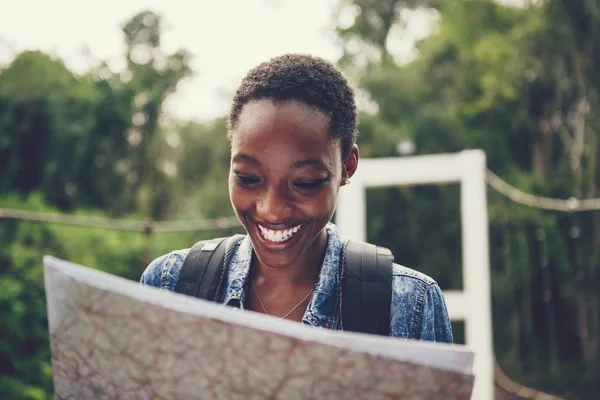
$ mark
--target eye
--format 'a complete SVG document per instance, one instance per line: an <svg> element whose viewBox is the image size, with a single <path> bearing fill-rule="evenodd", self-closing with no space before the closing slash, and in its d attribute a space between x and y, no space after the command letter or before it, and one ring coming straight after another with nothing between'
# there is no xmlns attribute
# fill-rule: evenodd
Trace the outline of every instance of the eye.
<svg viewBox="0 0 600 400"><path fill-rule="evenodd" d="M306 191L315 191L321 189L329 179L329 177L327 177L327 178L315 180L306 180L296 181L293 185L299 189Z"/></svg>
<svg viewBox="0 0 600 400"><path fill-rule="evenodd" d="M260 183L260 178L257 177L252 175L247 175L236 173L235 174L235 180L242 185L250 187L255 186Z"/></svg>

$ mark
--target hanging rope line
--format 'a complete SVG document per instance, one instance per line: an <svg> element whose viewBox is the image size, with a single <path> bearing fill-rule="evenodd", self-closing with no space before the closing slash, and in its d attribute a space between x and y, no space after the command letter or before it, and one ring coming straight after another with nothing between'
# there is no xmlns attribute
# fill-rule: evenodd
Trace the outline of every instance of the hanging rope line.
<svg viewBox="0 0 600 400"><path fill-rule="evenodd" d="M527 387L516 382L509 378L502 370L497 361L495 361L494 372L494 379L497 390L496 394L497 398L503 399L506 398L510 398L538 400L566 400L562 398L552 395Z"/></svg>
<svg viewBox="0 0 600 400"><path fill-rule="evenodd" d="M142 232L154 231L155 232L176 232L191 231L214 230L220 230L238 227L240 224L236 217L224 217L212 219L181 221L161 221L155 222L151 220L141 221L118 219L114 219L95 217L77 216L65 214L50 213L0 208L0 220L4 218L22 220L34 222L42 222L96 228L100 228L129 231Z"/></svg>
<svg viewBox="0 0 600 400"><path fill-rule="evenodd" d="M487 169L486 180L489 185L499 193L520 204L539 209L550 210L565 212L577 212L595 210L600 210L600 199L578 199L574 198L566 199L558 199L539 196L526 193L514 187L503 180L491 171Z"/></svg>

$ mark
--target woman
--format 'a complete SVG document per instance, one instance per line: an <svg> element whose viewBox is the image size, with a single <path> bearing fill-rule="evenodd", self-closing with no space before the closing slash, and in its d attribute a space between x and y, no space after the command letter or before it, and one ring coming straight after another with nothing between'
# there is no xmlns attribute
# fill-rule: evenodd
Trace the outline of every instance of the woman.
<svg viewBox="0 0 600 400"><path fill-rule="evenodd" d="M341 297L340 272L345 244L330 221L334 212L340 187L348 184L358 166L359 152L356 145L357 117L354 95L346 80L334 66L321 59L304 55L285 55L268 61L251 70L243 80L234 98L228 121L228 135L231 146L231 160L229 180L230 199L235 213L247 232L244 238L227 251L223 293L217 301L227 305L330 329L344 329L338 302ZM423 274L395 264L393 268L389 336L452 343L452 332L443 295L436 282ZM180 250L157 258L148 267L140 280L144 284L173 291L177 284L182 265L189 250Z"/></svg>

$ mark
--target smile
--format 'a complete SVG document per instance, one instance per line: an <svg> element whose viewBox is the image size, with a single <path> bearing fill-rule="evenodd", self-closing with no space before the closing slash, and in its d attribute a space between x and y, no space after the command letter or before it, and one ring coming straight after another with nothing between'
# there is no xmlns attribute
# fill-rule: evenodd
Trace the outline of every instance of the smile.
<svg viewBox="0 0 600 400"><path fill-rule="evenodd" d="M284 230L274 230L268 229L264 227L259 224L256 224L259 228L261 234L264 239L271 242L280 243L286 242L294 236L294 234L298 232L302 226L302 224L296 226L290 229Z"/></svg>

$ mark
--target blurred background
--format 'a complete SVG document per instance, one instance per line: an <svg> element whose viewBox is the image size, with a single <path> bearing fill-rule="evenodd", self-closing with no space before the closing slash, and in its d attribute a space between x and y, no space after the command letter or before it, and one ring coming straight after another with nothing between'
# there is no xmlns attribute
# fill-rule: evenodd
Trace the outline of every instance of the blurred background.
<svg viewBox="0 0 600 400"><path fill-rule="evenodd" d="M45 253L137 280L150 260L170 250L188 247L197 240L240 232L230 207L227 189L229 154L224 121L233 92L246 72L258 63L289 51L319 55L339 65L357 89L361 116L359 145L362 157L398 157L482 149L487 153L494 342L497 398L548 398L544 393L568 399L600 399L600 203L600 116L598 112L600 73L600 0L301 0L108 1L95 3L72 0L0 2L0 399L51 399L52 382L41 259ZM462 288L459 185L442 185L368 190L368 241L392 248L398 262L432 275L444 290ZM464 326L453 325L457 342L464 341Z"/></svg>

